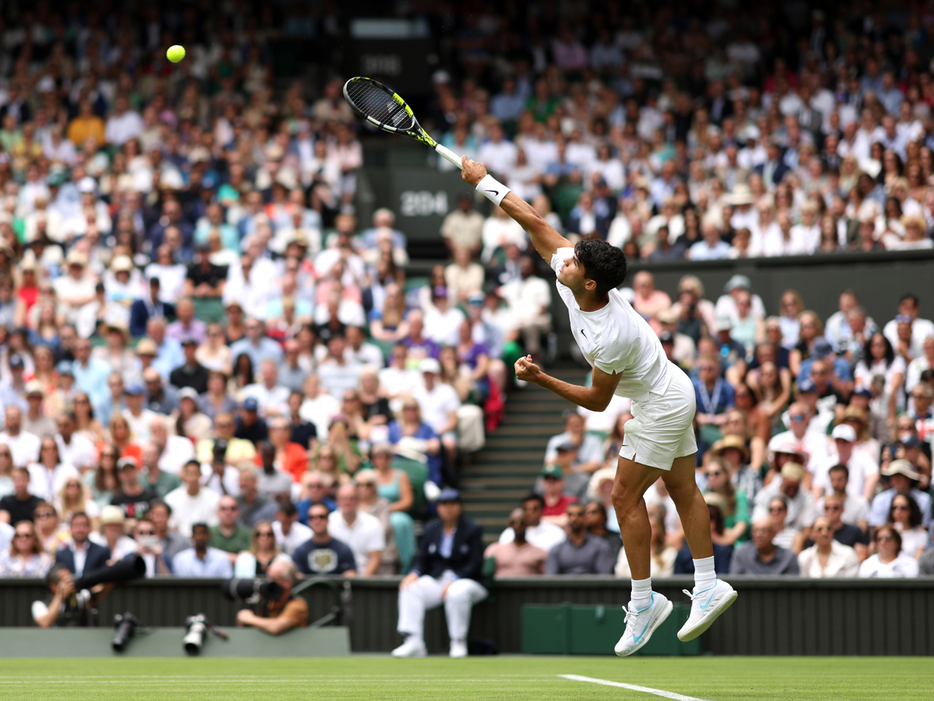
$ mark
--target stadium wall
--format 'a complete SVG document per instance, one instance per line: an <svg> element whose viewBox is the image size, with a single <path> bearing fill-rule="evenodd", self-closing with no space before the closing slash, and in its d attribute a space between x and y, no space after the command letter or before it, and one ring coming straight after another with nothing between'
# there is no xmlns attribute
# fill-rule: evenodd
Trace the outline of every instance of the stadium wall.
<svg viewBox="0 0 934 701"><path fill-rule="evenodd" d="M767 578L729 578L741 594L734 607L702 638L703 650L720 655L934 655L934 578L891 580ZM491 598L475 607L470 637L494 640L505 654L521 652L521 607L527 604L572 604L622 606L628 598L628 580L599 577L562 577L503 580L496 582ZM145 626L180 626L188 614L203 613L220 626L233 626L238 605L222 598L217 580L148 580L118 588L101 602L101 624L109 627L115 614L131 610ZM348 617L353 652L388 652L400 642L396 629L398 577L351 580L353 594ZM42 580L0 579L0 626L31 626L31 601L48 597ZM426 622L426 642L430 652L446 652L447 638L442 610L429 612ZM313 620L326 614L333 603L333 594L323 587L305 591ZM691 578L676 577L656 581L656 588L674 601L687 601L681 591L694 585Z"/></svg>

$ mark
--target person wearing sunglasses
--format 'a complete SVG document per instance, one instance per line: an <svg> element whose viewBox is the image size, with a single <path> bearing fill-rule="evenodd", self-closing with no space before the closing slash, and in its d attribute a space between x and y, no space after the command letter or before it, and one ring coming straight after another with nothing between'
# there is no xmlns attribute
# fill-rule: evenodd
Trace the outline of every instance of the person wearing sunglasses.
<svg viewBox="0 0 934 701"><path fill-rule="evenodd" d="M137 522L133 535L138 547L136 554L143 558L146 565L146 578L171 575L173 571L171 557L165 553L156 533L155 524L147 515Z"/></svg>
<svg viewBox="0 0 934 701"><path fill-rule="evenodd" d="M0 552L0 578L16 577L23 578L44 577L52 565L52 559L48 554L37 534L34 524L30 521L21 521L16 524L10 547Z"/></svg>
<svg viewBox="0 0 934 701"><path fill-rule="evenodd" d="M834 529L830 519L826 517L820 517L815 521L812 531L812 537L814 544L802 551L798 557L798 561L802 576L812 578L839 577L856 577L859 567L859 557L854 549L834 539Z"/></svg>
<svg viewBox="0 0 934 701"><path fill-rule="evenodd" d="M292 558L299 573L306 576L341 575L349 577L357 576L356 564L353 552L347 544L331 536L328 529L329 510L326 505L320 503L309 506L307 513L307 518L312 534L311 538L298 546L292 554Z"/></svg>
<svg viewBox="0 0 934 701"><path fill-rule="evenodd" d="M913 578L918 576L919 572L918 562L912 556L902 552L902 539L900 533L892 526L885 525L877 529L872 540L876 552L865 560L860 566L858 576L862 578Z"/></svg>

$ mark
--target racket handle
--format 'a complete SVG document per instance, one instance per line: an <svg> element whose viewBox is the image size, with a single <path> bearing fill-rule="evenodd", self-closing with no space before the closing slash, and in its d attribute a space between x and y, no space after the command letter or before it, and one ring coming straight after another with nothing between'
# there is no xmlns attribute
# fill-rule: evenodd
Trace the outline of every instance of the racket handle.
<svg viewBox="0 0 934 701"><path fill-rule="evenodd" d="M436 144L434 149L439 155L447 160L461 170L463 170L463 166L461 161L461 157L441 144Z"/></svg>

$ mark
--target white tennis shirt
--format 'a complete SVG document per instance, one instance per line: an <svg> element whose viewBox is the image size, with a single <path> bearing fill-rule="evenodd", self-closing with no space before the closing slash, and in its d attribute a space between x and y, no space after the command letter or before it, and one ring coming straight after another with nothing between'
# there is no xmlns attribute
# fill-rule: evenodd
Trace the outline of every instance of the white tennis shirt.
<svg viewBox="0 0 934 701"><path fill-rule="evenodd" d="M638 402L646 402L650 392L664 393L669 383L669 363L658 337L649 325L632 307L615 288L609 292L609 303L599 310L590 312L581 310L570 289L556 281L557 290L568 309L573 335L583 354L593 366L609 374L620 373L621 377L615 393ZM574 255L574 248L559 248L552 257L551 266L557 275L565 261Z"/></svg>

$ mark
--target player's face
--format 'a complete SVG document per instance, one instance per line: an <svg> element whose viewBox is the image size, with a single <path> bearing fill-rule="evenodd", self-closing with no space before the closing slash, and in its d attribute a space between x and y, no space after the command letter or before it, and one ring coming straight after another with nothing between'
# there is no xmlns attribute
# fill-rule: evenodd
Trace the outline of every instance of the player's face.
<svg viewBox="0 0 934 701"><path fill-rule="evenodd" d="M577 290L581 288L585 278L584 269L577 256L575 255L565 260L558 272L557 277L558 281L572 290Z"/></svg>

